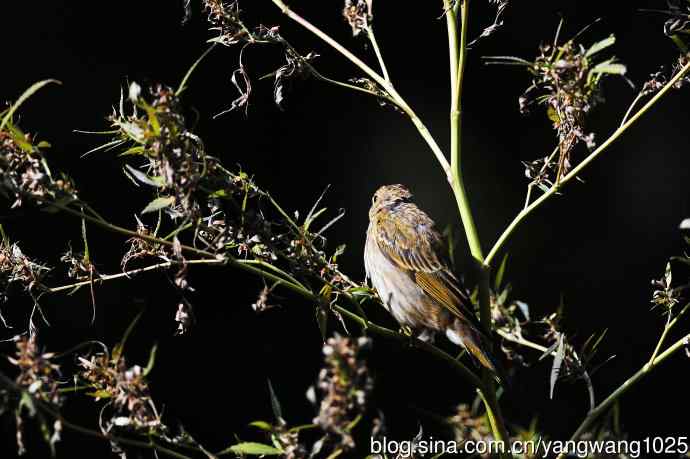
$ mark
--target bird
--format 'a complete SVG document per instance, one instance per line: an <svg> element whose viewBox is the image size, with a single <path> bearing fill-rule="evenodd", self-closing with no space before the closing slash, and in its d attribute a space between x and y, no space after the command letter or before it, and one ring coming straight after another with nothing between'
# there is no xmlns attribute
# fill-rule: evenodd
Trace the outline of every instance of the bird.
<svg viewBox="0 0 690 459"><path fill-rule="evenodd" d="M367 278L375 289L384 305L401 326L409 327L421 340L430 341L437 332L442 332L451 342L464 348L484 367L492 371L497 379L501 380L503 372L490 350L491 343L484 332L473 310L472 304L460 281L452 272L445 256L444 243L431 218L412 201L412 194L403 184L381 186L372 197L364 254L364 261Z"/></svg>

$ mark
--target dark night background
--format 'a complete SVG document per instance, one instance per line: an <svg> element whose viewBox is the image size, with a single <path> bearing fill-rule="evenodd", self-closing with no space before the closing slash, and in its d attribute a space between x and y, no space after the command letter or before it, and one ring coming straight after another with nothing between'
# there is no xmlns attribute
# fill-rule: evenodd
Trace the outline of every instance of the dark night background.
<svg viewBox="0 0 690 459"><path fill-rule="evenodd" d="M688 88L662 101L582 175L586 185L575 183L529 218L510 241L508 277L514 286L514 296L528 302L535 317L555 310L562 294L565 305L564 329L579 345L594 332L610 329L600 353L617 357L593 377L599 401L648 359L663 324L659 311L650 311L651 279L661 277L667 258L684 250L678 223L689 215ZM152 377L153 396L171 419L179 419L195 437L214 451L231 443L236 433L252 439L247 422L272 417L265 379L271 378L290 424L309 422L315 413L303 395L321 367L321 340L310 305L281 291L276 301L283 306L257 316L250 307L262 285L261 280L230 269L198 268L190 273L197 323L190 336L173 337L177 294L164 273L97 288L97 322L93 327L87 289L71 297L53 296L42 301L53 326L43 334L52 351L90 338L113 344L142 306L146 311L129 344L129 362L145 364L151 344L159 342L159 355ZM432 155L409 120L365 98L310 80L296 84L282 113L273 105L271 81L256 82L248 116L238 112L212 119L237 96L229 78L237 64L238 48L217 48L194 75L183 101L200 114L195 131L205 140L208 150L231 168L238 163L289 209L306 213L326 185L332 185L325 201L332 212L345 207L348 215L329 232L330 247L348 244L340 266L358 280L363 277L362 253L371 193L382 183L405 183L441 227L458 220L455 203ZM73 176L84 198L114 221L128 227L148 200L121 173L121 161L109 152L80 157L101 140L72 130L102 130L125 81L178 83L211 36L196 1L193 20L183 27L181 1L127 1L114 2L5 2L0 13L3 20L0 99L13 100L34 81L55 77L64 85L45 88L22 108L22 127L53 143L48 158ZM526 183L520 161L542 157L554 146L554 134L541 109L521 117L516 100L529 83L526 72L511 67L481 66L481 55L512 55L532 59L540 43L552 39L561 14L566 20L562 37L567 38L598 17L604 18L582 37L586 44L616 33L615 54L629 67L628 77L639 86L653 72L675 60L676 52L662 31L663 17L637 9L665 7L665 2L515 1L507 9L504 28L472 51L466 76L464 160L466 181L485 251L522 205ZM397 87L448 151L448 86L446 30L438 2L378 2L374 2L377 35ZM415 407L447 415L456 403L471 401L474 393L466 384L420 354L401 351L399 344L376 339L369 364L377 376L376 402L400 440L417 432ZM622 398L623 425L631 437L687 435L688 361L678 354ZM554 440L569 437L587 411L586 391L581 383L557 386L555 401L548 400L549 361L518 372L503 402L505 415L512 424L525 426L537 415L542 429ZM79 222L69 217L4 211L3 226L28 254L56 266L70 239L78 248ZM242 1L248 23L281 24L281 32L296 48L321 54L316 66L327 75L344 79L359 75L349 63L287 19L268 1ZM374 64L371 53L352 38L340 15L342 1L291 2L291 6ZM600 142L616 126L635 93L623 80L609 79L604 86L607 103L594 111L589 124ZM124 239L92 227L90 233L92 254L101 272L117 272ZM246 54L246 65L255 77L282 66L280 53L256 46ZM77 445L99 457L107 456L108 445L67 432L61 451ZM494 18L484 1L473 1L472 38ZM0 444L13 446L13 425L7 416L1 424ZM96 416L73 403L77 419L95 426ZM396 324L383 311L371 310L372 318L391 327ZM463 266L469 267L469 256L462 241Z"/></svg>

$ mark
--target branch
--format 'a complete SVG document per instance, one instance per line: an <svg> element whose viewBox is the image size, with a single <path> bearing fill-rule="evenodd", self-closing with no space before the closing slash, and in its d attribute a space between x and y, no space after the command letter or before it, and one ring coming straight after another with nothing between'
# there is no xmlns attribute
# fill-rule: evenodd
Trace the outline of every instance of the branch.
<svg viewBox="0 0 690 459"><path fill-rule="evenodd" d="M500 236L497 240L484 261L485 266L490 266L492 261L497 254L523 220L547 200L559 191L561 187L577 177L588 165L598 157L630 127L634 124L669 91L674 87L674 85L690 71L690 61L679 70L675 76L641 108L623 124L618 128L597 148L560 180L560 182L552 187L532 203L517 214L517 215Z"/></svg>
<svg viewBox="0 0 690 459"><path fill-rule="evenodd" d="M484 258L479 237L463 181L461 157L462 135L462 123L461 100L467 56L467 37L469 13L469 0L458 0L461 22L461 28L458 36L456 12L450 0L444 0L448 36L451 94L450 112L451 148L451 185L456 201L470 250L479 268L479 288L480 320L488 332L491 328L489 269L484 267ZM489 370L482 368L482 399L486 408L494 437L499 441L508 442L510 438L497 400L493 376ZM507 453L501 455L507 458Z"/></svg>
<svg viewBox="0 0 690 459"><path fill-rule="evenodd" d="M386 78L378 73L347 49L317 27L293 11L281 0L271 0L283 13L319 38L341 54L382 87L395 101L397 106L407 114L423 138L431 149L447 177L450 183L451 177L451 169L449 164L442 151L428 129L421 120L403 98Z"/></svg>
<svg viewBox="0 0 690 459"><path fill-rule="evenodd" d="M267 262L259 260L240 260L225 256L219 259L217 255L184 245L182 249L209 255L215 258L187 261L191 264L227 264L274 281L306 299L318 304L324 303L324 298L310 290L287 273ZM349 319L358 323L374 334L406 342L412 341L415 346L429 353L437 359L447 363L473 386L483 390L483 385L479 378L463 364L441 350L430 344L375 324L361 316L335 304L332 308ZM61 205L55 206L71 214L88 220L108 230L157 243L173 244L156 237L143 235L82 213ZM177 264L176 262L167 262L127 272L103 277L93 280L96 282L116 279L139 273L152 271ZM50 294L84 285L88 285L90 280L49 289ZM347 291L341 292L352 303L358 303ZM271 199L272 203L280 209L279 205Z"/></svg>
<svg viewBox="0 0 690 459"><path fill-rule="evenodd" d="M672 345L659 355L652 361L646 364L637 372L620 386L595 408L590 412L569 440L574 441L579 439L595 421L602 414L617 400L634 385L661 363L688 344L690 341L690 334L687 334ZM567 456L563 452L557 459L563 459Z"/></svg>
<svg viewBox="0 0 690 459"><path fill-rule="evenodd" d="M384 77L386 81L392 84L388 71L379 46L374 33L373 26L370 25L366 30L369 39L371 43L376 55Z"/></svg>
<svg viewBox="0 0 690 459"><path fill-rule="evenodd" d="M91 280L86 280L47 289L47 293L57 293L62 291L75 289L83 286L100 283L125 277L126 278L142 273L159 270L179 265L191 264L224 264L228 261L224 259L197 259L193 260L187 260L183 262L179 261L171 261L159 263L142 268L135 269L116 274L100 276Z"/></svg>

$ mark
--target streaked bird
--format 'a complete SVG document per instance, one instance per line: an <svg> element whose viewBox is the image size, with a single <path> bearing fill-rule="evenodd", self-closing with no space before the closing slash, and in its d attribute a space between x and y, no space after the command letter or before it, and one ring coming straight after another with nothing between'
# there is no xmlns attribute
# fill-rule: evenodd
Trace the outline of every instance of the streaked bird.
<svg viewBox="0 0 690 459"><path fill-rule="evenodd" d="M438 332L444 333L450 341L465 348L482 365L497 374L501 369L489 351L490 342L483 332L461 283L451 271L445 259L443 242L431 218L411 201L412 194L405 186L397 184L380 187L374 195L369 213L369 223L364 255L366 273L385 306L400 324L409 327L423 339L428 339Z"/></svg>

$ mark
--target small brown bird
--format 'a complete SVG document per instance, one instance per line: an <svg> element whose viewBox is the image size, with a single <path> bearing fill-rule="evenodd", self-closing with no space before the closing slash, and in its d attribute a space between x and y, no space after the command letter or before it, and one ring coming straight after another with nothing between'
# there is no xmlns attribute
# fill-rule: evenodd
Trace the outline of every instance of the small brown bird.
<svg viewBox="0 0 690 459"><path fill-rule="evenodd" d="M430 217L411 201L412 194L405 186L397 184L380 187L373 196L364 255L366 273L385 306L399 323L421 333L420 339L432 339L434 332L443 332L452 342L465 348L485 367L497 373L497 364L488 350L488 340L482 332L469 300L459 281L450 270L444 256L443 242Z"/></svg>

